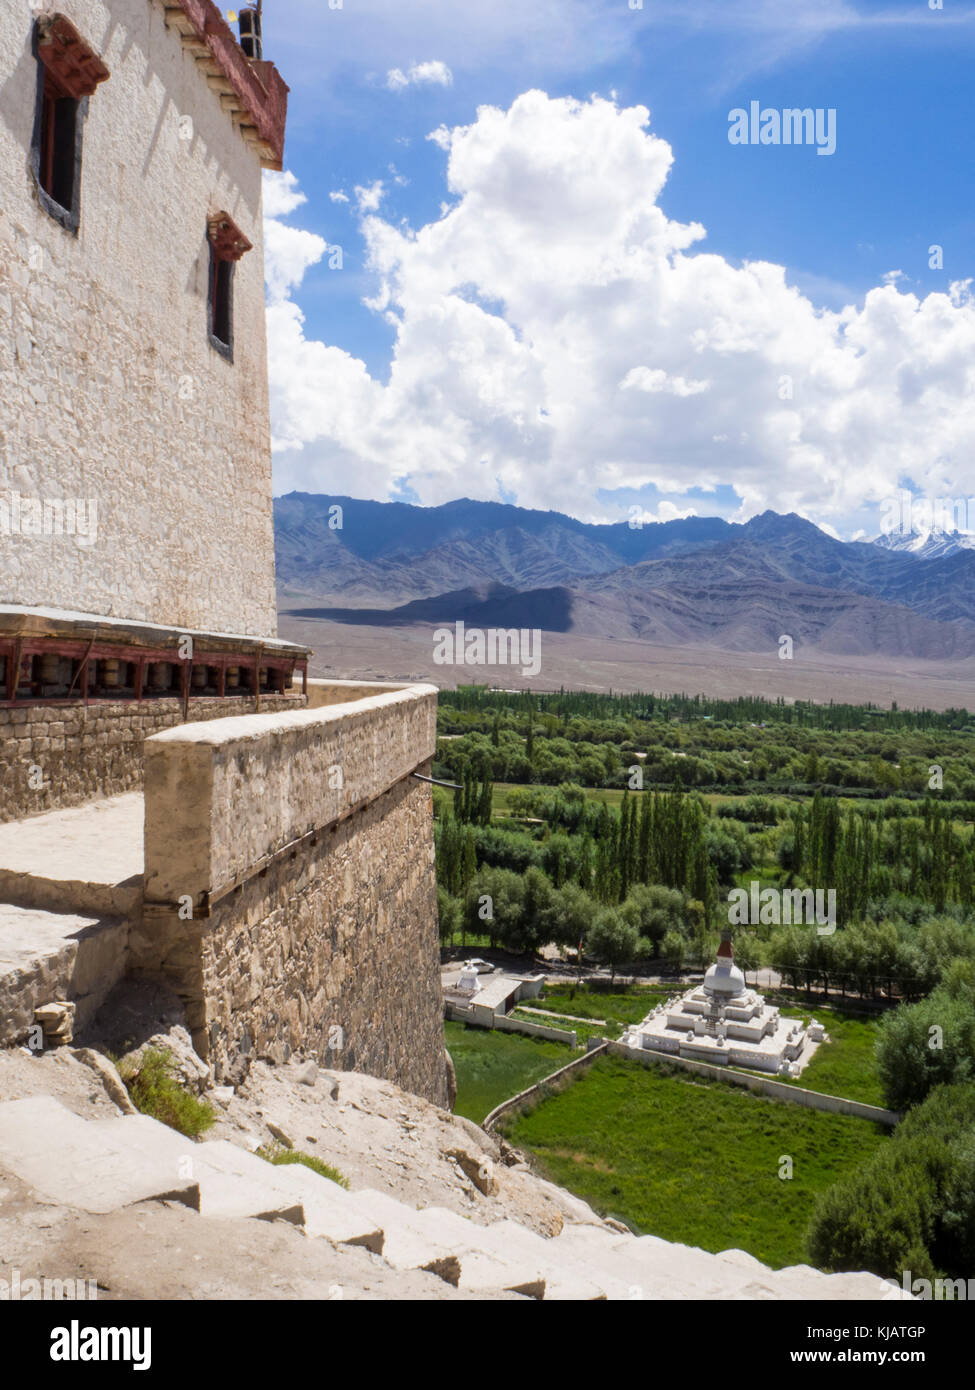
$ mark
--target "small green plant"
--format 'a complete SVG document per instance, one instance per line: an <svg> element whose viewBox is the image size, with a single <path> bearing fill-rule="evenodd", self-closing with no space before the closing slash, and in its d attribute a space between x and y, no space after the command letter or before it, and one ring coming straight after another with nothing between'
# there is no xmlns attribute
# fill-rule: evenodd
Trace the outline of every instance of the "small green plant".
<svg viewBox="0 0 975 1390"><path fill-rule="evenodd" d="M195 1138L213 1125L216 1118L211 1107L191 1094L178 1081L172 1055L168 1049L146 1049L137 1063L123 1061L118 1069L133 1103L141 1113L149 1115L190 1138Z"/></svg>
<svg viewBox="0 0 975 1390"><path fill-rule="evenodd" d="M257 1151L259 1156L274 1165L284 1165L299 1164L308 1168L319 1175L347 1189L349 1188L349 1182L338 1170L313 1155L278 1144L272 1144L263 1147Z"/></svg>

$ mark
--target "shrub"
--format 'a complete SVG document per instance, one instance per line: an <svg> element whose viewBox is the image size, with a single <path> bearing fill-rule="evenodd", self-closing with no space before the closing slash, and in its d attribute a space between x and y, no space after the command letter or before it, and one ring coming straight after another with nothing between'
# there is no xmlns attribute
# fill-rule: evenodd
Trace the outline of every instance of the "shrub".
<svg viewBox="0 0 975 1390"><path fill-rule="evenodd" d="M278 1144L264 1146L258 1150L258 1155L275 1166L284 1166L298 1164L308 1168L320 1176L348 1189L350 1183L337 1169L313 1155Z"/></svg>
<svg viewBox="0 0 975 1390"><path fill-rule="evenodd" d="M133 1103L140 1112L151 1116L188 1137L194 1138L212 1126L216 1118L211 1107L194 1096L179 1083L172 1055L169 1049L145 1049L138 1062L123 1062L119 1068L121 1078L126 1086Z"/></svg>
<svg viewBox="0 0 975 1390"><path fill-rule="evenodd" d="M437 890L438 924L439 937L441 944L449 944L461 928L463 904L461 900L449 894L443 886L438 883Z"/></svg>
<svg viewBox="0 0 975 1390"><path fill-rule="evenodd" d="M639 939L636 929L626 923L618 912L609 908L603 908L596 916L589 930L586 940L586 948L599 962L610 966L612 979L621 964L633 961L639 952Z"/></svg>
<svg viewBox="0 0 975 1390"><path fill-rule="evenodd" d="M687 918L684 895L678 890L658 885L648 885L639 883L631 887L627 896L620 908L620 914L625 922L650 942L654 950L669 930L681 932Z"/></svg>
<svg viewBox="0 0 975 1390"><path fill-rule="evenodd" d="M673 971L680 971L684 962L687 944L680 932L671 929L667 931L661 942L660 955L666 967Z"/></svg>

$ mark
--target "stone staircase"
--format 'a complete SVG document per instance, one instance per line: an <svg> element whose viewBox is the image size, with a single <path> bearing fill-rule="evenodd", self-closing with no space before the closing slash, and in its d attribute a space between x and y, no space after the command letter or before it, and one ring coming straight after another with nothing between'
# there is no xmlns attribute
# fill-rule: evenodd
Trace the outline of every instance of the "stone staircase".
<svg viewBox="0 0 975 1390"><path fill-rule="evenodd" d="M469 1297L514 1293L533 1299L591 1300L678 1299L892 1299L900 1291L870 1274L827 1275L805 1266L773 1271L740 1250L714 1254L650 1237L626 1236L603 1225L570 1223L554 1238L545 1238L509 1219L484 1225L441 1207L417 1209L371 1188L350 1191L301 1165L275 1165L226 1140L194 1142L144 1114L85 1120L47 1094L0 1103L0 1173L18 1177L43 1202L94 1214L113 1213L139 1202L177 1202L210 1223L239 1218L288 1222L311 1240L325 1240L336 1248L359 1246L392 1271L427 1271Z"/></svg>
<svg viewBox="0 0 975 1390"><path fill-rule="evenodd" d="M56 1001L71 1001L75 1031L84 1029L125 971L132 921L137 919L142 896L144 821L144 800L141 793L128 793L0 824L0 1047L26 1042L38 1008Z"/></svg>

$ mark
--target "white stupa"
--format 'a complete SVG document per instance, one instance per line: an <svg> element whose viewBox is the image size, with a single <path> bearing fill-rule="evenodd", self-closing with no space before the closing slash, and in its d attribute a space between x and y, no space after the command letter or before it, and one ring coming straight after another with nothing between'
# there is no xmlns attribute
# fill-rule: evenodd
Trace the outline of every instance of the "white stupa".
<svg viewBox="0 0 975 1390"><path fill-rule="evenodd" d="M472 996L482 988L477 967L472 961L467 961L462 967L461 974L455 988L459 992L467 994Z"/></svg>
<svg viewBox="0 0 975 1390"><path fill-rule="evenodd" d="M748 988L742 970L735 964L730 930L724 930L715 961L706 972L703 984L659 1006L640 1023L628 1029L621 1041L632 1049L665 1052L700 1061L741 1066L769 1072L799 1075L820 1042L829 1041L826 1032L814 1019L806 1028L798 1020L782 1018L777 1007L768 1005L763 996Z"/></svg>

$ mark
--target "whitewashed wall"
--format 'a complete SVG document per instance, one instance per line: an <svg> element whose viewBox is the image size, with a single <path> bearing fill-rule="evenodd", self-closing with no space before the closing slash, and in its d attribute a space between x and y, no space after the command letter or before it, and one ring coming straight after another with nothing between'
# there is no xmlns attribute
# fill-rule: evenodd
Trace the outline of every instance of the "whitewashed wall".
<svg viewBox="0 0 975 1390"><path fill-rule="evenodd" d="M72 236L41 208L29 166L37 77L30 36L36 12L26 0L3 0L0 16L0 493L96 500L97 542L84 548L68 537L0 535L0 603L64 608L193 628L264 636L275 632L260 166L176 32L165 27L163 0L59 0L50 7L66 15L107 64L112 75L91 97L85 126L79 233ZM207 334L208 212L227 210L255 246L237 265L235 281L235 360L232 365L210 346Z"/></svg>

